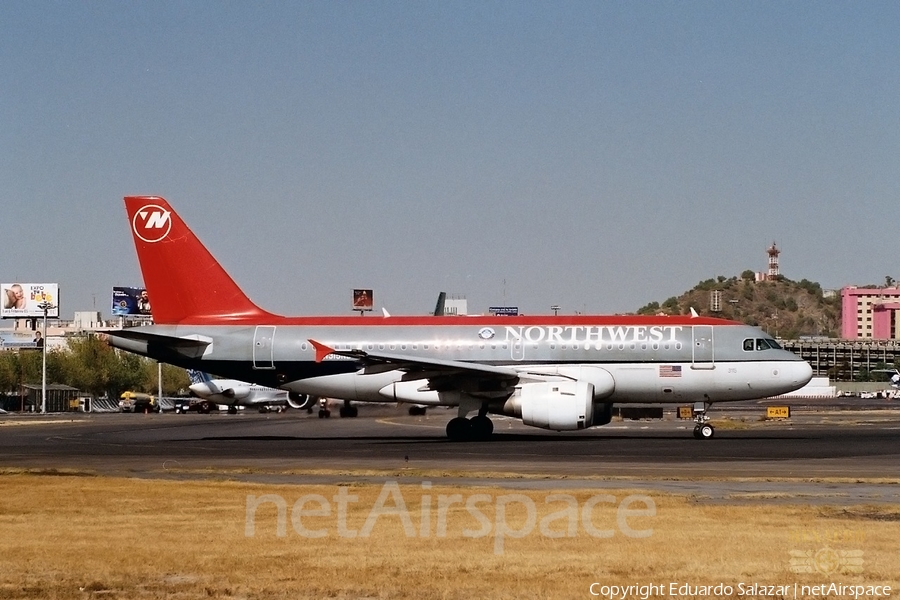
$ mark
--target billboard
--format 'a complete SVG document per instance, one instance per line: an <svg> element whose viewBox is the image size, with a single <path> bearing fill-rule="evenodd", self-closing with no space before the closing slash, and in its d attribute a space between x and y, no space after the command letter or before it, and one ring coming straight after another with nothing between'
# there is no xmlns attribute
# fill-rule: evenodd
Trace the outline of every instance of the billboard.
<svg viewBox="0 0 900 600"><path fill-rule="evenodd" d="M518 307L504 306L493 306L488 309L489 313L493 316L518 316Z"/></svg>
<svg viewBox="0 0 900 600"><path fill-rule="evenodd" d="M46 301L53 306L47 312L47 317L58 318L59 314L59 303L58 284L54 283L0 283L0 290L2 290L2 304L0 304L0 317L5 318L36 317L43 317L45 311L39 306Z"/></svg>
<svg viewBox="0 0 900 600"><path fill-rule="evenodd" d="M357 311L373 311L373 289L353 289L353 301L352 310Z"/></svg>
<svg viewBox="0 0 900 600"><path fill-rule="evenodd" d="M139 287L112 287L112 314L115 316L151 316L151 308L149 296L145 288Z"/></svg>

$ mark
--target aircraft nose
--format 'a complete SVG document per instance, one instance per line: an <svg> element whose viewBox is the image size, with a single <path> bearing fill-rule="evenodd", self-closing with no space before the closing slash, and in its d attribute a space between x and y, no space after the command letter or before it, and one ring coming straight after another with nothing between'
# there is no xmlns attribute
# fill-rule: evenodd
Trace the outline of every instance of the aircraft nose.
<svg viewBox="0 0 900 600"><path fill-rule="evenodd" d="M199 382L189 386L189 389L193 392L198 395L211 393L210 387L207 382Z"/></svg>
<svg viewBox="0 0 900 600"><path fill-rule="evenodd" d="M790 370L790 374L793 381L800 387L804 386L812 379L813 371L809 363L805 361L798 361L794 363L793 362Z"/></svg>

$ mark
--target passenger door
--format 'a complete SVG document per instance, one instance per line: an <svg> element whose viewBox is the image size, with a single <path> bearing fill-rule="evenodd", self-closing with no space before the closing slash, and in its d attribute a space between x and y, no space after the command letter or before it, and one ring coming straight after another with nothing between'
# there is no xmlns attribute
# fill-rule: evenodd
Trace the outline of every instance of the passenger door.
<svg viewBox="0 0 900 600"><path fill-rule="evenodd" d="M255 330L253 349L253 369L274 369L273 354L273 344L276 326L257 326Z"/></svg>
<svg viewBox="0 0 900 600"><path fill-rule="evenodd" d="M693 343L692 354L692 369L711 369L715 368L714 363L713 327L709 325L692 326Z"/></svg>

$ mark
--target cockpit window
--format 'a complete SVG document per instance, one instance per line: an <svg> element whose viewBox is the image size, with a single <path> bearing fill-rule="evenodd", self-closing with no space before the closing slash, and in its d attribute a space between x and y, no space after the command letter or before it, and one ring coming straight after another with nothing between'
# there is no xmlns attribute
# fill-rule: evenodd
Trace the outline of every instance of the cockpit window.
<svg viewBox="0 0 900 600"><path fill-rule="evenodd" d="M781 346L773 339L766 338L748 339L743 340L743 351L762 351L770 349L780 350Z"/></svg>

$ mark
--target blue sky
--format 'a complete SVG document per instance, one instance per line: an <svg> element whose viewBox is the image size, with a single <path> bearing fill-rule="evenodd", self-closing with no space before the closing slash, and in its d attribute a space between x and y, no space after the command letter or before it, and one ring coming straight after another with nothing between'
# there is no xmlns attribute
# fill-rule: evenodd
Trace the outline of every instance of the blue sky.
<svg viewBox="0 0 900 600"><path fill-rule="evenodd" d="M773 2L327 2L152 2L5 2L0 20L0 189L2 200L0 281L59 282L64 317L79 309L108 312L112 285L141 285L122 200L125 194L165 196L249 295L264 308L287 314L349 314L352 287L374 287L376 304L396 314L426 314L440 291L467 296L473 313L494 305L517 305L526 314L547 313L553 303L567 312L626 312L682 292L705 278L766 269L765 247L777 240L786 277L818 281L827 288L883 282L886 275L900 278L896 224L900 186L900 5L895 3Z"/></svg>

